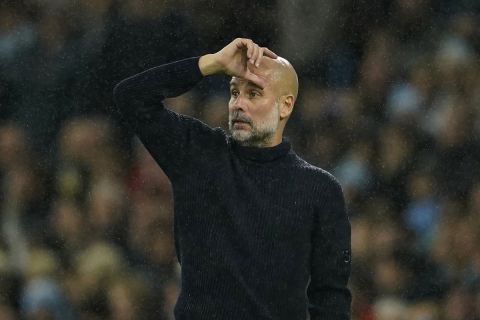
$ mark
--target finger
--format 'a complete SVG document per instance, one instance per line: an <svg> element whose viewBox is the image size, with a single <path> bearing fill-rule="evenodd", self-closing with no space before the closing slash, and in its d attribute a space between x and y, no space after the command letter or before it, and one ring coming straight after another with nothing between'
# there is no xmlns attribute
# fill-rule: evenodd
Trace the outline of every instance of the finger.
<svg viewBox="0 0 480 320"><path fill-rule="evenodd" d="M237 50L238 49L242 49L248 46L248 42L247 40L249 39L237 38L232 42L236 45Z"/></svg>
<svg viewBox="0 0 480 320"><path fill-rule="evenodd" d="M247 57L249 60L252 56L254 48L254 45L252 41L250 40L246 40L245 45L246 43L247 49Z"/></svg>
<svg viewBox="0 0 480 320"><path fill-rule="evenodd" d="M275 59L279 56L278 55L274 53L274 52L269 49L265 47L263 47L264 51L264 55L271 58Z"/></svg>
<svg viewBox="0 0 480 320"><path fill-rule="evenodd" d="M258 56L256 60L255 65L257 67L259 67L264 54L264 48L262 47L260 48L259 49Z"/></svg>
<svg viewBox="0 0 480 320"><path fill-rule="evenodd" d="M259 50L259 46L257 44L253 44L253 53L251 59L250 57L250 62L253 66L258 56Z"/></svg>

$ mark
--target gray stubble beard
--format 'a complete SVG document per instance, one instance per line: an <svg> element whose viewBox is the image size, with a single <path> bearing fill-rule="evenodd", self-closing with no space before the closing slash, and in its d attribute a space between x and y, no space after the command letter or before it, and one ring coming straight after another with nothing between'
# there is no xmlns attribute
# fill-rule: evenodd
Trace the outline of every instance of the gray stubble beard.
<svg viewBox="0 0 480 320"><path fill-rule="evenodd" d="M233 139L243 146L256 147L263 147L269 144L275 133L278 127L279 121L279 103L277 101L267 119L258 124L254 124L250 119L243 116L237 111L233 113L229 114L229 118L228 125L230 133ZM232 122L235 119L239 119L248 123L251 128L249 132L245 132L244 130L234 130Z"/></svg>

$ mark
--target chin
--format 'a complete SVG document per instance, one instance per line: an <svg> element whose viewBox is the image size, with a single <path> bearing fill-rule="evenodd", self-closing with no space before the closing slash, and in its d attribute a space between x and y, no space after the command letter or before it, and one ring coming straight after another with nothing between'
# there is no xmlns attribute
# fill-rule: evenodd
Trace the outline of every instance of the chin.
<svg viewBox="0 0 480 320"><path fill-rule="evenodd" d="M251 136L251 133L243 131L235 130L234 129L231 133L233 139L239 142L244 142L250 140Z"/></svg>

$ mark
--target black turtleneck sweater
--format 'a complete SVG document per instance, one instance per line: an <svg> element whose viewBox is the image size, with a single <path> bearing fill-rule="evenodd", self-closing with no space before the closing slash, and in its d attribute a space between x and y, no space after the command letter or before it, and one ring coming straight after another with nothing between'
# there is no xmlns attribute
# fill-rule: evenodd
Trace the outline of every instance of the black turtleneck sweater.
<svg viewBox="0 0 480 320"><path fill-rule="evenodd" d="M265 319L306 320L308 309L312 320L349 320L351 297L347 286L350 270L350 227L344 204L341 188L336 180L327 172L309 164L296 155L287 139L277 146L266 148L245 147L238 144L221 129L210 127L196 119L175 113L165 108L162 99L184 93L202 79L196 57L153 68L122 81L114 90L116 110L136 134L171 180L174 196L174 226L177 254L181 267L181 292L175 308L176 320L215 320L256 320Z"/></svg>

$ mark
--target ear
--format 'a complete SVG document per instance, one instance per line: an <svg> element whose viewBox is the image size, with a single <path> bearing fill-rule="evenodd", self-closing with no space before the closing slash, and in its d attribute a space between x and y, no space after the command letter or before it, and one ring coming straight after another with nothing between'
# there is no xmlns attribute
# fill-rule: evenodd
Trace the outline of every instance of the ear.
<svg viewBox="0 0 480 320"><path fill-rule="evenodd" d="M280 106L280 118L283 119L288 118L292 112L293 110L294 103L294 99L293 95L282 96L283 99L281 100L283 100Z"/></svg>

